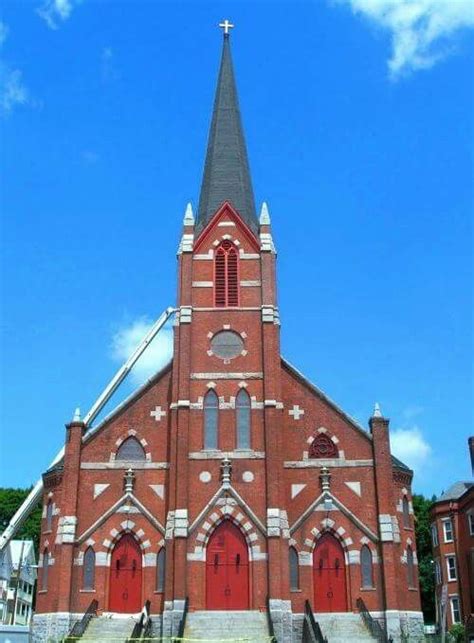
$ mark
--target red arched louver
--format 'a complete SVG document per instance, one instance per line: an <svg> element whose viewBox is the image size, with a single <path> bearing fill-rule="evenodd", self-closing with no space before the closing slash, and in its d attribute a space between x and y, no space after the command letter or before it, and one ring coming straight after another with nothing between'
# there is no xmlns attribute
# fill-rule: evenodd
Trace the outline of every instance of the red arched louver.
<svg viewBox="0 0 474 643"><path fill-rule="evenodd" d="M236 248L230 241L225 240L218 246L215 256L215 307L239 306L238 259L238 253Z"/></svg>

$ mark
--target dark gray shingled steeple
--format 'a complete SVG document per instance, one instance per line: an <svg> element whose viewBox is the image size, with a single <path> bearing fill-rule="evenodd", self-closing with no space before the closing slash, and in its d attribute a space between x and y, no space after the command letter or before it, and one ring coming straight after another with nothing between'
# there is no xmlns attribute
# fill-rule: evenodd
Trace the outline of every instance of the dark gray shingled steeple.
<svg viewBox="0 0 474 643"><path fill-rule="evenodd" d="M195 231L201 231L224 201L229 201L252 230L258 233L258 226L246 147L243 133L230 49L229 34L224 32L222 56L218 80L203 176Z"/></svg>

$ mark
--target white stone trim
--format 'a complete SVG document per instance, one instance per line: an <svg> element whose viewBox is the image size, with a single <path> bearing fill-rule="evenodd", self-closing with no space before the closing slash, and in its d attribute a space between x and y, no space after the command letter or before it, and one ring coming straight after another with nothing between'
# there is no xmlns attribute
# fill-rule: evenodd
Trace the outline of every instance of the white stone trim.
<svg viewBox="0 0 474 643"><path fill-rule="evenodd" d="M240 380L259 379L263 379L263 372L249 372L245 373L229 372L215 372L211 373L201 372L194 372L196 373L191 373L190 378L193 380L214 380L218 379L223 380L236 379Z"/></svg>
<svg viewBox="0 0 474 643"><path fill-rule="evenodd" d="M225 452L218 450L204 449L197 452L190 452L188 455L188 459L193 460L220 460L226 457L230 458L231 460L236 459L249 459L253 460L265 458L265 452L260 452L249 449L244 449Z"/></svg>
<svg viewBox="0 0 474 643"><path fill-rule="evenodd" d="M347 460L342 457L341 458L327 459L320 458L314 459L307 459L295 461L284 461L284 468L292 469L305 468L320 468L324 466L341 468L346 467L373 467L373 459L361 460ZM343 450L338 453L343 454Z"/></svg>
<svg viewBox="0 0 474 643"><path fill-rule="evenodd" d="M131 467L135 470L148 469L168 469L170 465L166 462L128 461L111 461L107 462L81 462L80 468L86 470L105 470L109 469L114 470L121 469L126 470Z"/></svg>

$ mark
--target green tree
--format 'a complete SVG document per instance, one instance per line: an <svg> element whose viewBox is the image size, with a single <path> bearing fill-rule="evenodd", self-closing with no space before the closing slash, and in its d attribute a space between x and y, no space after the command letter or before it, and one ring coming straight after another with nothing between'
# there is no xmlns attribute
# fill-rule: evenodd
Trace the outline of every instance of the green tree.
<svg viewBox="0 0 474 643"><path fill-rule="evenodd" d="M413 499L413 504L415 519L416 545L417 549L419 578L422 610L426 622L434 622L436 617L435 614L435 586L434 567L432 554L430 510L435 499L434 497L430 500L421 495L414 494Z"/></svg>
<svg viewBox="0 0 474 643"><path fill-rule="evenodd" d="M0 488L0 532L3 532L10 520L26 498L31 489L9 488ZM34 541L36 556L38 558L41 523L41 503L38 504L13 538L20 539L30 539Z"/></svg>

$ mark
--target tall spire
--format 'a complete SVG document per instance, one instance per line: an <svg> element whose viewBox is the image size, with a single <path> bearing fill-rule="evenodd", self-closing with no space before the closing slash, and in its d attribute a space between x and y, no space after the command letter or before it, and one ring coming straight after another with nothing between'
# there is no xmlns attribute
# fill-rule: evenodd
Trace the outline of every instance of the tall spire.
<svg viewBox="0 0 474 643"><path fill-rule="evenodd" d="M224 201L229 201L252 230L259 231L245 141L243 133L232 61L228 28L225 27L221 62L210 130L196 224L197 233L205 226Z"/></svg>

